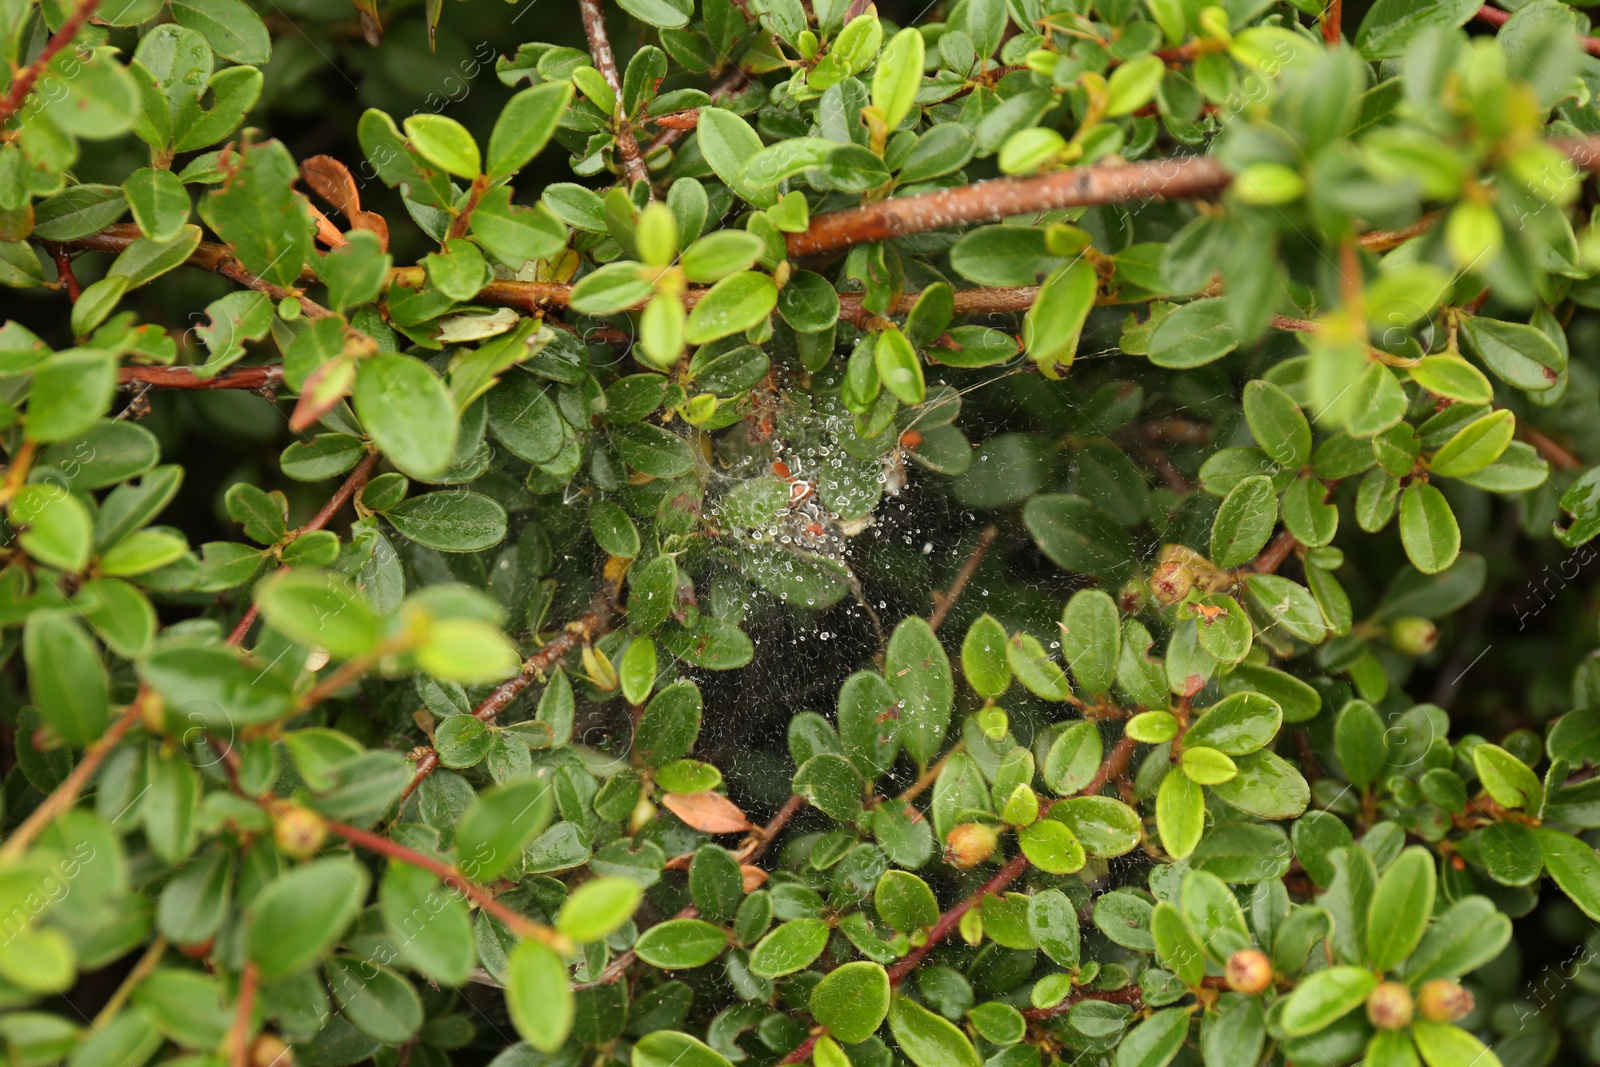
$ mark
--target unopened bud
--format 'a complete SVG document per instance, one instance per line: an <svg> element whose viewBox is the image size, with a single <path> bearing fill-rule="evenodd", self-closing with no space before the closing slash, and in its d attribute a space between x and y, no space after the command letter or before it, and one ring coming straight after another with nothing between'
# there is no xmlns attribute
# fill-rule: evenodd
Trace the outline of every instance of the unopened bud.
<svg viewBox="0 0 1600 1067"><path fill-rule="evenodd" d="M970 823L956 826L947 834L945 857L953 866L964 869L974 867L988 859L994 852L998 844L998 833L994 827L979 823Z"/></svg>
<svg viewBox="0 0 1600 1067"><path fill-rule="evenodd" d="M1470 991L1453 981L1445 979L1434 979L1423 983L1419 991L1418 1004L1421 1015L1427 1020L1440 1023L1454 1023L1471 1013L1475 1005L1474 998Z"/></svg>
<svg viewBox="0 0 1600 1067"><path fill-rule="evenodd" d="M262 1033L253 1043L250 1050L250 1059L251 1067L294 1067L294 1057L292 1049L281 1037L270 1033Z"/></svg>
<svg viewBox="0 0 1600 1067"><path fill-rule="evenodd" d="M1177 560L1169 560L1159 564L1150 579L1150 585L1153 595L1164 604L1175 604L1186 596L1194 584L1194 575L1187 563Z"/></svg>
<svg viewBox="0 0 1600 1067"><path fill-rule="evenodd" d="M629 834L635 834L651 823L657 814L657 808L646 796L641 795L630 816L629 825Z"/></svg>
<svg viewBox="0 0 1600 1067"><path fill-rule="evenodd" d="M152 690L147 689L138 696L138 704L141 721L146 730L152 734L160 735L165 732L166 724L165 705L163 699Z"/></svg>
<svg viewBox="0 0 1600 1067"><path fill-rule="evenodd" d="M326 823L318 813L297 805L285 805L276 812L274 823L274 839L280 851L291 858L301 859L309 857L318 851L326 838Z"/></svg>
<svg viewBox="0 0 1600 1067"><path fill-rule="evenodd" d="M1439 637L1438 627L1430 620L1419 617L1402 617L1395 620L1389 628L1389 641L1396 650L1413 657L1420 657L1432 651L1437 644Z"/></svg>
<svg viewBox="0 0 1600 1067"><path fill-rule="evenodd" d="M1387 981L1378 985L1367 998L1367 1015L1372 1024L1380 1030L1393 1031L1403 1029L1412 1022L1415 1006L1412 994L1402 982Z"/></svg>
<svg viewBox="0 0 1600 1067"><path fill-rule="evenodd" d="M1260 950L1248 949L1233 953L1226 962L1225 977L1229 990L1247 994L1259 994L1270 988L1273 981L1273 970L1269 958Z"/></svg>

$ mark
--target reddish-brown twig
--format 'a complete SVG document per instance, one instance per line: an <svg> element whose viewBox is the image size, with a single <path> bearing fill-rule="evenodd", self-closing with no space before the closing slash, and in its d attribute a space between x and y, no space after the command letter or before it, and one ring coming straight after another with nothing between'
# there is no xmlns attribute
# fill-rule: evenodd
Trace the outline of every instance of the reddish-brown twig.
<svg viewBox="0 0 1600 1067"><path fill-rule="evenodd" d="M356 846L428 871L460 892L485 912L500 921L518 936L532 938L551 945L563 940L554 931L515 911L499 901L492 892L474 882L457 868L377 834L329 819L326 824L329 831Z"/></svg>
<svg viewBox="0 0 1600 1067"><path fill-rule="evenodd" d="M351 473L319 511L307 523L293 531L293 538L309 532L323 529L346 503L369 481L381 457L379 452L369 452L356 466ZM259 609L253 602L228 637L227 644L236 645L242 642L258 616Z"/></svg>
<svg viewBox="0 0 1600 1067"><path fill-rule="evenodd" d="M118 375L119 384L142 384L157 388L189 390L242 389L271 395L276 386L283 382L283 369L281 364L267 364L263 366L231 368L210 378L198 377L190 367L126 366L119 368Z"/></svg>
<svg viewBox="0 0 1600 1067"><path fill-rule="evenodd" d="M624 174L630 182L649 180L648 170L638 144L630 117L623 112L623 87L605 25L601 0L578 0L592 58L617 100L617 109L613 117L614 137Z"/></svg>
<svg viewBox="0 0 1600 1067"><path fill-rule="evenodd" d="M133 703L124 709L103 735L86 747L79 763L29 815L0 847L0 863L11 863L21 856L28 846L55 818L71 809L82 790L106 758L139 719L141 704L147 692L142 688Z"/></svg>
<svg viewBox="0 0 1600 1067"><path fill-rule="evenodd" d="M81 0L46 43L32 63L16 71L5 97L0 100L0 127L6 126L22 107L34 85L58 53L70 43L91 17L98 6L100 0ZM14 136L14 131L6 130L0 139L9 140Z"/></svg>
<svg viewBox="0 0 1600 1067"><path fill-rule="evenodd" d="M247 962L242 970L234 1017L228 1037L231 1067L248 1067L250 1058L252 1019L259 980L259 969L255 963Z"/></svg>
<svg viewBox="0 0 1600 1067"><path fill-rule="evenodd" d="M1276 572L1300 543L1287 529L1279 533L1274 539L1259 555L1251 565L1251 570L1258 574L1271 574Z"/></svg>
<svg viewBox="0 0 1600 1067"><path fill-rule="evenodd" d="M942 594L936 594L936 603L929 617L930 628L937 630L949 613L976 572L998 535L998 529L992 525L983 530L970 554L947 591Z"/></svg>
<svg viewBox="0 0 1600 1067"><path fill-rule="evenodd" d="M778 1067L803 1063L812 1053L821 1035L817 1034L811 1034L800 1045L778 1062Z"/></svg>
<svg viewBox="0 0 1600 1067"><path fill-rule="evenodd" d="M1511 18L1511 14L1493 7L1485 5L1478 9L1474 16L1478 20L1496 28L1501 27ZM1591 56L1600 57L1600 38L1579 35L1577 39L1580 47Z"/></svg>

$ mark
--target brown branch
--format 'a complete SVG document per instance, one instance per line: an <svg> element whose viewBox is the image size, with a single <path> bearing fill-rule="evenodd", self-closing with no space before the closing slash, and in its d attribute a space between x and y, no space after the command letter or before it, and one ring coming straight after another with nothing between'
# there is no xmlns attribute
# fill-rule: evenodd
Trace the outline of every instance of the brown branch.
<svg viewBox="0 0 1600 1067"><path fill-rule="evenodd" d="M1031 1008L1022 1010L1023 1018L1033 1021L1039 1021L1065 1014L1078 1003L1089 1000L1132 1005L1137 1006L1142 1004L1142 988L1137 985L1130 985L1117 990L1107 991L1075 990L1062 1002L1047 1008Z"/></svg>
<svg viewBox="0 0 1600 1067"><path fill-rule="evenodd" d="M787 237L789 257L800 258L838 251L850 246L934 230L1069 207L1200 196L1220 192L1232 179L1220 162L1206 155L1121 165L1098 165L1024 178L996 178L955 188L893 199L817 216L807 231Z"/></svg>
<svg viewBox="0 0 1600 1067"><path fill-rule="evenodd" d="M57 267L59 280L66 290L70 303L75 305L81 296L81 289L72 267L70 250L57 246L52 251L53 257Z"/></svg>
<svg viewBox="0 0 1600 1067"><path fill-rule="evenodd" d="M1569 451L1543 432L1532 426L1519 422L1517 426L1517 435L1530 445L1555 468L1563 470L1578 470L1583 466L1582 462Z"/></svg>
<svg viewBox="0 0 1600 1067"><path fill-rule="evenodd" d="M649 181L649 175L630 120L623 110L623 93L622 82L606 29L600 0L579 0L579 5L592 56L596 67L605 79L617 101L616 111L613 116L613 131L624 174L630 182Z"/></svg>
<svg viewBox="0 0 1600 1067"><path fill-rule="evenodd" d="M997 526L989 526L982 531L977 542L947 591L942 594L936 594L936 604L929 618L930 629L937 630L961 595L997 538L998 534Z"/></svg>
<svg viewBox="0 0 1600 1067"><path fill-rule="evenodd" d="M369 452L357 465L324 506L305 524L293 531L292 536L296 538L306 533L323 529L354 494L368 483L381 457L379 452ZM227 639L227 645L237 645L241 643L259 614L259 608L252 602Z"/></svg>
<svg viewBox="0 0 1600 1067"><path fill-rule="evenodd" d="M250 1032L255 999L259 982L259 970L255 963L247 961L241 975L240 986L234 1019L228 1035L228 1046L230 1050L230 1067L250 1067Z"/></svg>
<svg viewBox="0 0 1600 1067"><path fill-rule="evenodd" d="M1289 530L1283 530L1276 537L1259 555L1250 568L1255 574L1273 574L1280 568L1287 558L1300 544Z"/></svg>
<svg viewBox="0 0 1600 1067"><path fill-rule="evenodd" d="M1325 43L1331 47L1338 46L1342 39L1342 0L1330 0L1320 20L1321 36Z"/></svg>
<svg viewBox="0 0 1600 1067"><path fill-rule="evenodd" d="M32 63L16 71L6 96L0 100L0 127L5 127L21 109L33 87L50 63L76 36L97 9L100 0L82 0L69 14L57 31L51 36ZM15 135L16 131L5 130L3 140L10 141Z"/></svg>
<svg viewBox="0 0 1600 1067"><path fill-rule="evenodd" d="M464 895L482 910L500 921L519 936L534 939L553 946L561 944L565 939L551 929L515 911L498 900L492 892L472 881L460 869L374 833L328 819L326 826L329 831L357 846L432 873Z"/></svg>
<svg viewBox="0 0 1600 1067"><path fill-rule="evenodd" d="M803 1063L810 1057L821 1035L817 1034L811 1034L800 1045L778 1062L778 1067Z"/></svg>
<svg viewBox="0 0 1600 1067"><path fill-rule="evenodd" d="M668 125L663 121L667 116L656 117L655 121L662 129L643 151L646 158L663 148L674 144L698 124L698 109L681 114L681 122ZM742 68L736 67L709 91L711 104L716 104L730 98L752 80Z"/></svg>
<svg viewBox="0 0 1600 1067"><path fill-rule="evenodd" d="M1483 22L1498 29L1504 25L1510 18L1511 14L1485 4L1477 10L1474 17ZM1579 35L1577 39L1580 47L1591 56L1600 57L1600 38Z"/></svg>
<svg viewBox="0 0 1600 1067"><path fill-rule="evenodd" d="M1111 782L1124 774L1139 742L1124 734L1105 758L1094 776L1081 792L1083 796L1096 796Z"/></svg>
<svg viewBox="0 0 1600 1067"><path fill-rule="evenodd" d="M283 369L281 364L268 364L263 366L231 368L211 378L198 377L191 367L121 366L118 372L119 385L141 384L157 388L191 390L236 389L254 391L272 397L276 386L283 382Z"/></svg>
<svg viewBox="0 0 1600 1067"><path fill-rule="evenodd" d="M292 290L267 281L250 273L226 245L202 241L187 260L186 264L209 270L278 301L292 299L299 302L305 314L312 318L332 317L334 313L296 289ZM60 243L59 247L89 251L120 252L143 236L136 225L118 224L74 240ZM316 284L317 280L313 273L304 267L296 281L302 285ZM53 250L58 245L46 244Z"/></svg>
<svg viewBox="0 0 1600 1067"><path fill-rule="evenodd" d="M1026 856L1020 852L1001 868L998 872L976 892L942 914L939 919L928 931L927 939L887 970L892 984L896 985L914 970L935 946L959 926L961 919L969 910L980 905L985 897L998 894L1007 886L1026 871L1029 865Z"/></svg>
<svg viewBox="0 0 1600 1067"><path fill-rule="evenodd" d="M19 858L29 845L54 819L72 808L83 788L106 758L140 718L141 706L149 691L142 688L134 701L123 710L103 735L87 746L80 761L60 784L39 804L0 847L0 864L9 864Z"/></svg>

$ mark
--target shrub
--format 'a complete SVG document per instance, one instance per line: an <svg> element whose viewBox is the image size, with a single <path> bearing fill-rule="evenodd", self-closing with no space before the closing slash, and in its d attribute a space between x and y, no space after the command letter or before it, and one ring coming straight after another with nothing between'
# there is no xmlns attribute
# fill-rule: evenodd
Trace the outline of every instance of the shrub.
<svg viewBox="0 0 1600 1067"><path fill-rule="evenodd" d="M0 150L0 401L5 842L0 850L0 1039L17 1067L312 1064L694 1067L1039 1067L1043 1064L1540 1065L1595 1057L1594 920L1600 919L1600 670L1585 566L1600 525L1600 232L1592 224L1600 47L1581 12L1551 0L1500 9L1380 0L1361 12L1309 0L967 0L881 12L861 0L634 0L340 9L221 0L5 0Z"/></svg>

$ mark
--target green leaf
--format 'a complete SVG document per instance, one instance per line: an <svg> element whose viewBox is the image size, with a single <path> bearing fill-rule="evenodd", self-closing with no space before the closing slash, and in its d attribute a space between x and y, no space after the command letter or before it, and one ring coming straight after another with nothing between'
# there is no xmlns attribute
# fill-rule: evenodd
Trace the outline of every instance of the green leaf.
<svg viewBox="0 0 1600 1067"><path fill-rule="evenodd" d="M1011 684L1012 676L1007 657L1009 639L1004 627L992 615L984 614L971 624L963 640L961 655L963 676L975 692L988 699L994 699L1004 694Z"/></svg>
<svg viewBox="0 0 1600 1067"><path fill-rule="evenodd" d="M28 672L29 694L43 721L55 735L73 745L86 746L98 738L104 730L109 716L108 678L97 647L87 633L67 612L35 611L28 616L23 632L23 653Z"/></svg>
<svg viewBox="0 0 1600 1067"><path fill-rule="evenodd" d="M885 128L892 130L899 126L913 107L922 78L925 45L921 34L915 27L908 27L898 32L885 46L878 60L871 87L871 102L879 109Z"/></svg>
<svg viewBox="0 0 1600 1067"><path fill-rule="evenodd" d="M1261 749L1274 739L1283 720L1282 709L1270 697L1254 692L1234 693L1203 711L1183 737L1185 746L1208 746L1230 756L1244 756Z"/></svg>
<svg viewBox="0 0 1600 1067"><path fill-rule="evenodd" d="M404 130L410 145L424 159L451 174L471 180L479 175L481 168L481 157L478 147L471 134L459 122L439 114L425 113L411 115L404 122Z"/></svg>
<svg viewBox="0 0 1600 1067"><path fill-rule="evenodd" d="M448 490L411 497L385 512L384 516L402 536L421 545L447 552L475 552L497 545L506 537L507 519L505 511L495 500L481 494L459 490Z"/></svg>
<svg viewBox="0 0 1600 1067"><path fill-rule="evenodd" d="M1063 612L1061 627L1063 652L1080 687L1091 695L1107 692L1115 678L1116 666L1121 650L1120 614L1110 595L1100 590L1079 590L1069 601Z"/></svg>
<svg viewBox="0 0 1600 1067"><path fill-rule="evenodd" d="M423 1020L423 1006L421 1000L409 982L394 971L354 957L333 957L326 961L324 967L328 983L340 1005L343 1017L364 1034L388 1043L403 1043L415 1035Z"/></svg>
<svg viewBox="0 0 1600 1067"><path fill-rule="evenodd" d="M691 680L680 680L664 688L653 697L640 718L634 737L635 750L647 766L659 767L687 755L693 748L700 731L703 704L699 687Z"/></svg>
<svg viewBox="0 0 1600 1067"><path fill-rule="evenodd" d="M1485 375L1465 359L1453 354L1428 355L1407 369L1412 379L1429 393L1468 404L1487 405L1493 401L1493 388Z"/></svg>
<svg viewBox="0 0 1600 1067"><path fill-rule="evenodd" d="M571 100L572 86L569 82L554 81L533 86L518 93L507 102L497 118L488 146L485 173L491 180L510 176L520 170L543 149L556 129Z"/></svg>
<svg viewBox="0 0 1600 1067"><path fill-rule="evenodd" d="M1163 966L1174 973L1185 985L1196 989L1205 977L1206 963L1204 947L1190 927L1179 908L1165 901L1159 901L1155 906L1150 922L1150 930L1155 942L1156 952Z"/></svg>
<svg viewBox="0 0 1600 1067"><path fill-rule="evenodd" d="M1543 789L1537 775L1524 763L1505 749L1489 743L1482 743L1472 748L1472 761L1484 788L1496 802L1507 808L1524 808L1537 813L1543 802Z"/></svg>
<svg viewBox="0 0 1600 1067"><path fill-rule="evenodd" d="M309 967L334 945L356 916L366 898L370 878L364 868L350 859L320 859L280 874L260 890L247 909L246 951L266 982L288 977Z"/></svg>
<svg viewBox="0 0 1600 1067"><path fill-rule="evenodd" d="M1183 859L1189 856L1199 841L1205 824L1205 804L1202 789L1186 775L1173 768L1162 781L1157 794L1156 809L1158 830L1164 849L1175 859Z"/></svg>
<svg viewBox="0 0 1600 1067"><path fill-rule="evenodd" d="M1390 970L1410 956L1421 940L1433 911L1437 876L1431 851L1424 847L1415 846L1405 850L1381 875L1373 896L1367 926L1368 961L1376 971Z"/></svg>
<svg viewBox="0 0 1600 1067"><path fill-rule="evenodd" d="M1533 326L1466 315L1460 321L1459 328L1466 345L1494 374L1515 387L1532 392L1547 390L1555 386L1566 372L1567 360L1565 355L1543 331Z"/></svg>
<svg viewBox="0 0 1600 1067"><path fill-rule="evenodd" d="M565 961L553 949L530 938L519 943L509 956L506 967L506 1003L515 1029L532 1047L553 1054L563 1046L572 1028L576 1012L576 1006Z"/></svg>
<svg viewBox="0 0 1600 1067"><path fill-rule="evenodd" d="M890 1029L901 1051L917 1067L980 1067L981 1061L971 1042L962 1031L948 1021L905 997L897 997L892 1000L889 1010Z"/></svg>
<svg viewBox="0 0 1600 1067"><path fill-rule="evenodd" d="M900 621L890 639L885 658L885 676L899 704L900 739L905 751L925 766L938 751L943 741L953 705L954 691L948 658L928 622L922 618L912 617Z"/></svg>
<svg viewBox="0 0 1600 1067"><path fill-rule="evenodd" d="M1054 819L1041 819L1019 830L1018 839L1023 853L1034 866L1048 874L1070 874L1082 869L1086 861L1084 848L1068 826Z"/></svg>
<svg viewBox="0 0 1600 1067"><path fill-rule="evenodd" d="M809 1004L812 1015L840 1042L854 1044L867 1040L881 1025L887 1016L890 1002L890 982L881 964L865 961L855 961L838 967L827 973L811 992Z"/></svg>
<svg viewBox="0 0 1600 1067"><path fill-rule="evenodd" d="M179 236L181 229L188 221L191 206L189 196L178 177L169 170L143 168L135 172L126 179L123 186L135 220L146 237L159 242L171 241Z"/></svg>
<svg viewBox="0 0 1600 1067"><path fill-rule="evenodd" d="M89 429L109 408L116 384L116 366L112 354L92 349L69 349L50 356L33 370L26 419L25 434L29 440L45 443L75 438Z"/></svg>
<svg viewBox="0 0 1600 1067"><path fill-rule="evenodd" d="M44 566L75 573L83 571L87 566L91 551L93 521L87 508L79 499L53 486L35 483L24 487L11 499L8 516L11 526L20 532L17 542L28 556Z"/></svg>
<svg viewBox="0 0 1600 1067"><path fill-rule="evenodd" d="M307 569L284 570L255 588L255 601L268 623L299 644L324 648L338 658L350 658L371 651L382 637L378 619L356 589L343 576Z"/></svg>
<svg viewBox="0 0 1600 1067"><path fill-rule="evenodd" d="M1570 834L1543 827L1534 830L1548 872L1559 888L1590 918L1600 920L1600 857L1591 846Z"/></svg>
<svg viewBox="0 0 1600 1067"><path fill-rule="evenodd" d="M1207 298L1183 305L1164 318L1150 336L1148 358L1156 366L1171 369L1191 369L1216 361L1235 349L1238 344L1238 338L1227 311L1227 301L1223 298Z"/></svg>
<svg viewBox="0 0 1600 1067"><path fill-rule="evenodd" d="M1028 355L1051 377L1058 377L1061 369L1070 366L1074 360L1082 328L1094 305L1098 283L1094 268L1085 260L1079 259L1060 268L1045 281L1024 320L1023 341Z"/></svg>
<svg viewBox="0 0 1600 1067"><path fill-rule="evenodd" d="M465 902L454 889L448 889L434 874L398 861L391 861L387 866L379 886L379 906L388 935L403 959L432 980L446 985L462 985L467 979L477 959L471 919Z"/></svg>
<svg viewBox="0 0 1600 1067"><path fill-rule="evenodd" d="M796 794L805 797L813 807L840 821L852 821L860 816L862 808L861 794L865 784L861 775L843 756L831 753L819 753L801 765L793 780L793 789Z"/></svg>
<svg viewBox="0 0 1600 1067"><path fill-rule="evenodd" d="M728 1060L695 1038L675 1031L663 1030L647 1034L634 1044L630 1067L732 1067ZM629 0L631 4L641 0Z"/></svg>
<svg viewBox="0 0 1600 1067"><path fill-rule="evenodd" d="M1277 497L1271 479L1263 475L1255 475L1239 481L1227 495L1218 509L1211 531L1211 561L1218 567L1238 566L1254 558L1265 546L1277 521Z"/></svg>
<svg viewBox="0 0 1600 1067"><path fill-rule="evenodd" d="M1493 960L1506 946L1512 934L1511 920L1486 897L1473 895L1457 901L1429 926L1420 943L1406 963L1407 982L1419 983L1432 978L1458 978Z"/></svg>
<svg viewBox="0 0 1600 1067"><path fill-rule="evenodd" d="M776 199L775 191L766 197L754 192L742 182L743 163L763 148L761 138L747 122L731 111L716 107L700 108L695 140L706 162L719 178L740 197L762 207L770 206Z"/></svg>
<svg viewBox="0 0 1600 1067"><path fill-rule="evenodd" d="M724 278L706 291L690 312L684 338L690 345L699 345L751 329L765 321L776 305L777 290L770 276L756 271L743 271Z"/></svg>
<svg viewBox="0 0 1600 1067"><path fill-rule="evenodd" d="M1339 965L1315 972L1304 978L1287 999L1281 1015L1281 1022L1285 1032L1291 1036L1300 1037L1318 1033L1363 1003L1380 980L1370 971L1359 967Z"/></svg>
<svg viewBox="0 0 1600 1067"><path fill-rule="evenodd" d="M303 200L291 190L299 172L287 149L277 139L242 148L226 183L200 198L200 214L249 272L269 283L292 288L312 248L312 224ZM238 0L224 0L246 10Z"/></svg>
<svg viewBox="0 0 1600 1067"><path fill-rule="evenodd" d="M199 32L213 51L224 58L243 64L258 65L265 64L271 56L271 41L266 27L260 16L241 0L172 0L170 5L173 18L180 25Z"/></svg>
<svg viewBox="0 0 1600 1067"><path fill-rule="evenodd" d="M714 959L728 947L728 935L721 929L700 919L671 919L653 926L642 935L635 944L635 950L639 957L653 966L673 970L688 969L704 965Z"/></svg>
<svg viewBox="0 0 1600 1067"><path fill-rule="evenodd" d="M151 651L139 664L140 675L161 695L170 713L179 716L186 725L219 730L225 733L245 727L274 721L290 714L295 706L287 685L278 675L246 662L232 649L215 646L188 647L176 644Z"/></svg>
<svg viewBox="0 0 1600 1067"><path fill-rule="evenodd" d="M1500 1059L1473 1034L1457 1026L1420 1019L1413 1023L1411 1033L1424 1062L1430 1067L1453 1067L1460 1064L1471 1064L1475 1067L1501 1067Z"/></svg>
<svg viewBox="0 0 1600 1067"><path fill-rule="evenodd" d="M1175 1008L1157 1012L1141 1023L1122 1038L1117 1048L1116 1067L1167 1067L1181 1050L1188 1032L1191 1012L1191 1008Z"/></svg>
<svg viewBox="0 0 1600 1067"><path fill-rule="evenodd" d="M826 945L831 929L822 919L798 919L778 926L761 939L750 951L748 966L752 973L761 978L777 978L806 968L821 954Z"/></svg>
<svg viewBox="0 0 1600 1067"><path fill-rule="evenodd" d="M1369 61L1399 57L1410 42L1431 27L1459 28L1468 21L1477 8L1465 0L1426 0L1422 4L1410 0L1379 0L1367 12L1355 36L1355 46Z"/></svg>
<svg viewBox="0 0 1600 1067"><path fill-rule="evenodd" d="M927 393L920 358L910 342L898 328L891 326L881 332L874 347L874 357L879 375L884 387L905 405L922 404Z"/></svg>
<svg viewBox="0 0 1600 1067"><path fill-rule="evenodd" d="M1491 413L1466 425L1456 432L1446 444L1435 452L1428 463L1433 473L1448 477L1463 477L1481 470L1498 460L1512 442L1516 424L1515 416L1511 411L1502 409Z"/></svg>
<svg viewBox="0 0 1600 1067"><path fill-rule="evenodd" d="M1304 778L1294 766L1270 751L1261 751L1235 759L1238 774L1234 778L1212 787L1214 794L1235 807L1261 818L1278 820L1297 817L1305 811L1309 801L1310 789Z"/></svg>
<svg viewBox="0 0 1600 1067"><path fill-rule="evenodd" d="M457 827L455 845L460 858L458 864L468 877L479 882L491 882L502 873L520 863L524 846L549 824L553 807L553 792L548 776L518 780L482 792L461 817Z"/></svg>
<svg viewBox="0 0 1600 1067"><path fill-rule="evenodd" d="M394 353L380 353L360 363L352 398L356 413L378 447L403 470L423 479L443 472L454 459L458 430L456 407L443 381L419 359Z"/></svg>
<svg viewBox="0 0 1600 1067"><path fill-rule="evenodd" d="M1334 736L1335 749L1346 775L1358 789L1366 790L1376 782L1384 769L1388 754L1385 725L1379 713L1366 701L1355 700L1348 703L1342 708L1336 721Z"/></svg>

